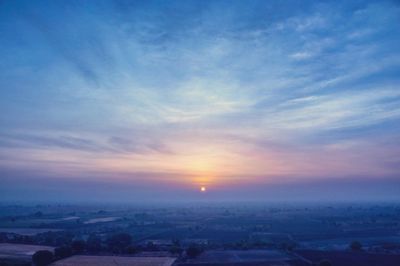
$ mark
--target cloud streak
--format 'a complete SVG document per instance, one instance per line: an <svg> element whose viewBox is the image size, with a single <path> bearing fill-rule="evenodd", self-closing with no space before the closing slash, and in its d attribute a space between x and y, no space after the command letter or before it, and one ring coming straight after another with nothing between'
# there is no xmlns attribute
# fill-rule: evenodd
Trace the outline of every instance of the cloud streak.
<svg viewBox="0 0 400 266"><path fill-rule="evenodd" d="M395 167L399 154L397 132L400 116L400 59L399 55L400 39L400 7L395 1L375 1L295 4L290 1L268 2L261 1L241 2L186 1L126 3L122 1L105 1L95 4L76 4L72 2L43 2L35 4L21 1L3 3L0 12L0 29L3 37L0 43L0 88L0 169L9 176L22 171L36 171L44 176L83 177L88 175L102 179L123 177L157 186L158 175L176 175L176 183L199 185L205 183L215 185L264 182L272 184L282 179L308 182L313 179L368 175L376 178L399 175L399 169ZM144 180L138 173L149 173Z"/></svg>

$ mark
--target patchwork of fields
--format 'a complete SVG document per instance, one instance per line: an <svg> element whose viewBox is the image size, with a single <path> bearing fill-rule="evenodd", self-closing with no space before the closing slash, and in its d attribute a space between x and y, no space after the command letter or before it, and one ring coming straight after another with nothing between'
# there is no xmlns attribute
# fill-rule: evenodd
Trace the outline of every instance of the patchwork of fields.
<svg viewBox="0 0 400 266"><path fill-rule="evenodd" d="M86 206L38 206L24 207L0 206L0 265L17 265L16 260L29 266L32 256L37 250L48 250L53 252L53 265L170 265L189 266L268 265L311 265L335 253L345 259L355 258L361 261L367 258L379 258L383 261L397 259L400 254L400 206L393 204L384 205L322 206L244 205L192 206L160 207ZM67 248L64 255L57 254L54 249L60 247ZM351 250L350 244L355 241L359 243L359 250ZM194 249L191 256L190 248ZM383 266L378 263L373 266Z"/></svg>

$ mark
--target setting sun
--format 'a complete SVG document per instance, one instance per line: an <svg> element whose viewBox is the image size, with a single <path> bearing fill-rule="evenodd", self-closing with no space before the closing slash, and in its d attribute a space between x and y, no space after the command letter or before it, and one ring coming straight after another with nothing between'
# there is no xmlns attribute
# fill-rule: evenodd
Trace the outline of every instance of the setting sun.
<svg viewBox="0 0 400 266"><path fill-rule="evenodd" d="M202 186L200 189L201 192L205 192L206 191L206 187Z"/></svg>

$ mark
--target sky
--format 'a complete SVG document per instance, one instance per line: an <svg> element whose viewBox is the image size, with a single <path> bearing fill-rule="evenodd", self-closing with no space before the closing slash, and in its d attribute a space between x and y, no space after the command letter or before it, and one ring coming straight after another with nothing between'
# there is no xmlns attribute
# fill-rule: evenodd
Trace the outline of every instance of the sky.
<svg viewBox="0 0 400 266"><path fill-rule="evenodd" d="M400 3L396 1L80 1L5 1L0 2L0 194L4 201L117 201L136 202L156 200L318 200L400 200Z"/></svg>

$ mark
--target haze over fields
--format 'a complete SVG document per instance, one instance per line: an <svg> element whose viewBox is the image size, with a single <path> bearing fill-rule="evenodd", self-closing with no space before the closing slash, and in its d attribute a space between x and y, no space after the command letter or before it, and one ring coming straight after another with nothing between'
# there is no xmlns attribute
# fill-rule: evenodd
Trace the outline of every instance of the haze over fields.
<svg viewBox="0 0 400 266"><path fill-rule="evenodd" d="M2 201L39 202L131 202L220 200L317 201L351 200L374 201L400 200L400 6L398 1L82 1L0 1L0 193Z"/></svg>

